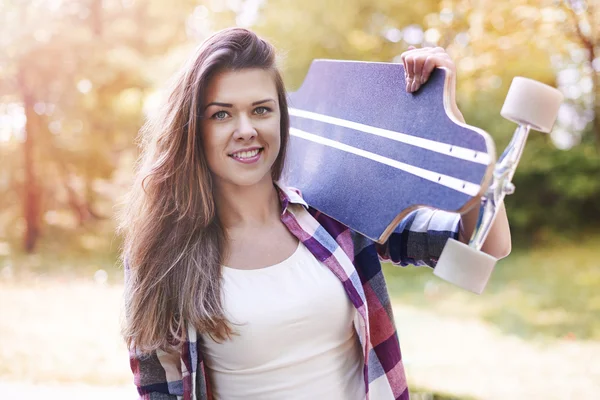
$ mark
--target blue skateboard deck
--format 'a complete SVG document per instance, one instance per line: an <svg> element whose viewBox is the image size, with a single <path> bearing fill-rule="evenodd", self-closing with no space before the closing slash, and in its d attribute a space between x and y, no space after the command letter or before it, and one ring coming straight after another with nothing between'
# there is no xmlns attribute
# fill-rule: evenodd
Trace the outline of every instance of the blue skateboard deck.
<svg viewBox="0 0 600 400"><path fill-rule="evenodd" d="M402 64L325 60L314 60L299 91L289 94L290 138L284 179L287 184L300 189L308 204L373 240L383 243L406 215L420 206L462 213L477 203L491 181L495 152L493 140L484 130L459 123L454 117L449 106L451 82L444 69L434 69L427 83L414 93L406 93L404 69Z"/></svg>

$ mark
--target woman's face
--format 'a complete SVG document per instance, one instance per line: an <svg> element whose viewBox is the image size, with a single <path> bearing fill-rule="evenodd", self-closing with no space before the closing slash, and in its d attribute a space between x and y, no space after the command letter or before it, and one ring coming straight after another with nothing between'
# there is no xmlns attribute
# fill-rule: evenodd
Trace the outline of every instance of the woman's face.
<svg viewBox="0 0 600 400"><path fill-rule="evenodd" d="M271 179L271 169L279 153L280 147L280 114L277 89L271 72L260 69L248 69L239 71L224 71L214 76L208 86L203 111L202 130L206 159L218 186L228 185L243 186L253 185L265 179Z"/></svg>

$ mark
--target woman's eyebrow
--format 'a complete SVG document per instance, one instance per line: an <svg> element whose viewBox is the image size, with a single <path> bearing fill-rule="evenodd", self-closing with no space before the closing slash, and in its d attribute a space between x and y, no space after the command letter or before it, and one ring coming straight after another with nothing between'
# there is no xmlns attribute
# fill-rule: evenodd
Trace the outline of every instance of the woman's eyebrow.
<svg viewBox="0 0 600 400"><path fill-rule="evenodd" d="M270 99L266 99L255 102L252 103L252 107L253 106L261 104L268 102L275 102L275 100L268 98Z"/></svg>
<svg viewBox="0 0 600 400"><path fill-rule="evenodd" d="M209 108L211 106L216 106L228 108L232 108L233 106L232 104L226 103L215 102L211 102L205 106L205 109Z"/></svg>
<svg viewBox="0 0 600 400"><path fill-rule="evenodd" d="M227 108L231 108L234 106L231 104L227 103L215 102L211 102L205 106L205 111L208 107L213 106L217 106ZM269 102L274 102L276 101L270 98L258 101L252 103L252 107L257 105L262 104Z"/></svg>

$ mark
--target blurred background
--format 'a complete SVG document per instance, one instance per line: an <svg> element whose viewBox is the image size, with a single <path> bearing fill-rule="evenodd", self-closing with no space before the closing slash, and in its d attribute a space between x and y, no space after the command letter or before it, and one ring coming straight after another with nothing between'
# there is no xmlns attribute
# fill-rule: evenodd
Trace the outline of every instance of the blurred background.
<svg viewBox="0 0 600 400"><path fill-rule="evenodd" d="M526 76L560 88L566 99L552 134L532 133L514 180L517 190L506 202L513 235L513 253L499 264L484 295L475 296L442 282L426 269L385 267L408 375L416 399L600 399L600 59L600 1L503 0L295 0L0 0L0 399L60 398L65 399L135 398L126 350L119 335L123 270L117 259L121 241L114 233L115 206L132 181L133 164L138 153L135 137L145 118L155 110L167 80L209 33L233 25L252 28L277 46L288 89L295 90L303 80L312 59L325 58L396 62L409 45L445 47L458 67L457 102L468 123L487 130L502 150L516 126L500 117L499 113L513 76Z"/></svg>

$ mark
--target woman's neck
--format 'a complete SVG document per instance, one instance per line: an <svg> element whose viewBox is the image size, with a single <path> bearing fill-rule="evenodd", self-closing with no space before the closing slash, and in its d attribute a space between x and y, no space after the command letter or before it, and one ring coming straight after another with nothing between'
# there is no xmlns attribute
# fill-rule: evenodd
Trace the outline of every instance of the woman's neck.
<svg viewBox="0 0 600 400"><path fill-rule="evenodd" d="M225 184L217 185L215 197L217 213L222 226L227 230L238 230L247 227L255 227L268 225L280 220L280 205L278 193L270 177L270 176L254 185L248 186L240 186L229 184Z"/></svg>

